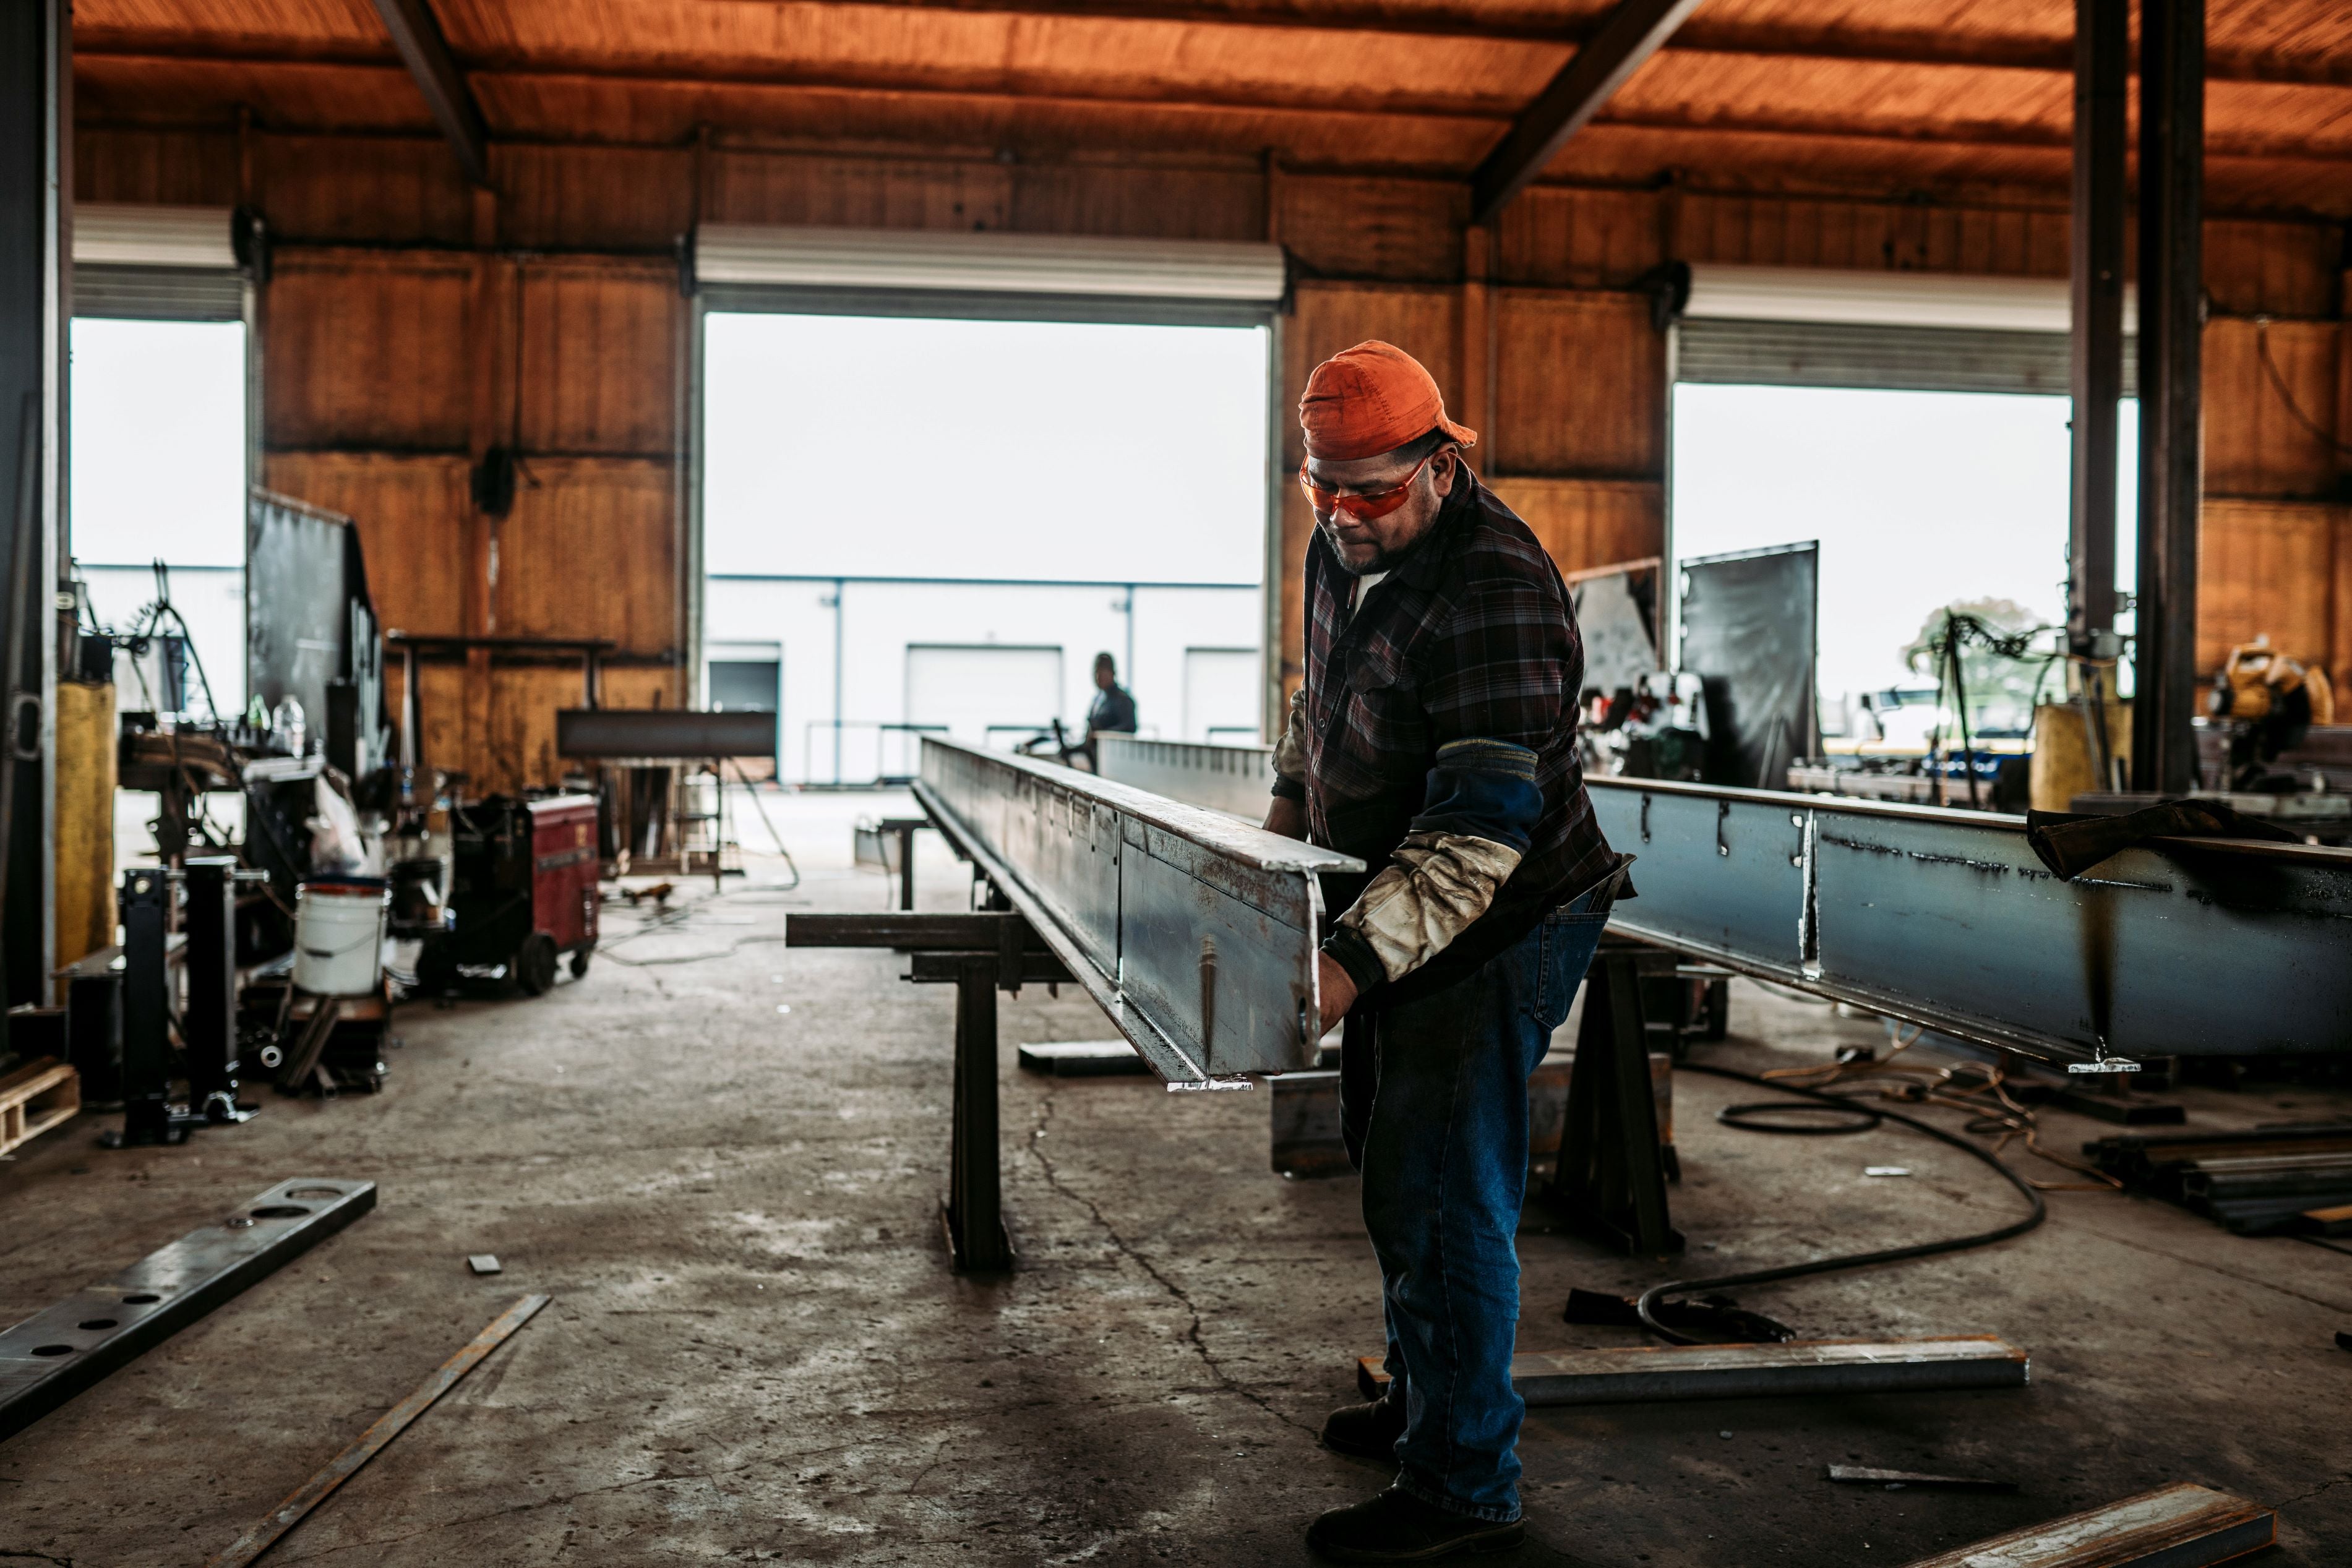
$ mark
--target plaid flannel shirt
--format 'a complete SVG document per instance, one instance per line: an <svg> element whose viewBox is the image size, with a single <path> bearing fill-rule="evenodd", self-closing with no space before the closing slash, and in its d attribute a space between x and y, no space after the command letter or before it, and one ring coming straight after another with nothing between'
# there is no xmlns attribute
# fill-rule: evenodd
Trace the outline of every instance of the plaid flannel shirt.
<svg viewBox="0 0 2352 1568"><path fill-rule="evenodd" d="M1528 851L1485 912L1426 964L1381 990L1385 1006L1450 985L1527 935L1550 912L1608 880L1620 862L1596 825L1574 745L1584 660L1580 639L1558 568L1525 524L1465 467L1433 525L1351 617L1348 605L1355 584L1318 530L1311 537L1306 562L1305 782L1277 779L1275 793L1305 800L1311 841L1364 859L1367 874L1326 878L1327 906L1337 915L1386 864L1423 808L1439 747L1464 740L1498 740L1533 751L1543 808Z"/></svg>

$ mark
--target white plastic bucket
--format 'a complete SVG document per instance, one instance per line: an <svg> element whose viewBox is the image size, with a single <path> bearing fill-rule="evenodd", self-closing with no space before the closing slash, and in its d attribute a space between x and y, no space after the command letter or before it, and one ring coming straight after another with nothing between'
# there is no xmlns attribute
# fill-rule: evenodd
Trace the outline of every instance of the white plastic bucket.
<svg viewBox="0 0 2352 1568"><path fill-rule="evenodd" d="M293 983L299 989L319 996L346 997L373 994L379 988L389 888L385 883L372 878L303 883L298 889Z"/></svg>

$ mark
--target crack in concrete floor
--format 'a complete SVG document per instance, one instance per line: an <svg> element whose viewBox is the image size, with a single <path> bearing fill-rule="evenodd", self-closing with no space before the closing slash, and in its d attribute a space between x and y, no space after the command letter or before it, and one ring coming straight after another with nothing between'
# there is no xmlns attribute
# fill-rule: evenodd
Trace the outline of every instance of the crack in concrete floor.
<svg viewBox="0 0 2352 1568"><path fill-rule="evenodd" d="M1269 1399L1236 1381L1209 1349L1202 1335L1202 1314L1187 1291L1131 1244L1108 1218L1097 1202L1065 1181L1055 1165L1041 1146L1051 1123L1056 1101L1051 1079L1042 1097L1039 1117L1024 1145L1040 1168L1049 1186L1059 1196L1084 1207L1119 1254L1130 1260L1186 1311L1189 1319L1185 1338L1223 1392L1239 1396L1287 1427L1316 1436L1318 1430L1277 1409Z"/></svg>

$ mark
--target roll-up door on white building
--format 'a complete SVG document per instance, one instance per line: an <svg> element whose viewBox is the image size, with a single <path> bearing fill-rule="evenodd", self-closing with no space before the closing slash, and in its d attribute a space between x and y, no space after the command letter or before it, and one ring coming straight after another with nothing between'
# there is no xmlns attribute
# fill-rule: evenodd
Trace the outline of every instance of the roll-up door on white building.
<svg viewBox="0 0 2352 1568"><path fill-rule="evenodd" d="M2069 295L2065 280L1696 264L1677 334L1675 378L1692 382L2063 395L2069 389ZM2125 395L2133 395L2133 355L2126 351ZM2126 331L2134 329L2134 310L2126 295Z"/></svg>
<svg viewBox="0 0 2352 1568"><path fill-rule="evenodd" d="M234 251L230 208L79 203L73 213L74 313L81 317L232 322L243 319L246 285Z"/></svg>

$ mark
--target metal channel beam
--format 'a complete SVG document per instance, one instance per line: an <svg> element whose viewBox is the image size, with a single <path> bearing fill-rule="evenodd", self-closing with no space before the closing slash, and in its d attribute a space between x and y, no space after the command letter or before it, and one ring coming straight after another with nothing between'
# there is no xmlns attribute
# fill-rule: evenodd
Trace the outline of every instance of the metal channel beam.
<svg viewBox="0 0 2352 1568"><path fill-rule="evenodd" d="M1559 151L1697 7L1700 0L1624 0L1604 18L1535 102L1517 120L1475 172L1473 182L1473 224L1490 225L1515 194L1540 175Z"/></svg>
<svg viewBox="0 0 2352 1568"><path fill-rule="evenodd" d="M114 1276L109 1282L84 1287L41 1312L0 1333L0 1441L12 1436L355 1220L375 1206L375 1184L342 1178L297 1177L276 1185L223 1219L198 1228Z"/></svg>
<svg viewBox="0 0 2352 1568"><path fill-rule="evenodd" d="M1097 737L1100 777L1180 801L1226 811L1255 823L1264 821L1270 805L1273 778L1271 747L1256 745L1234 746L1150 739L1120 735Z"/></svg>
<svg viewBox="0 0 2352 1568"><path fill-rule="evenodd" d="M1590 780L1597 819L1612 846L1634 853L1637 896L1616 906L1612 927L1762 977L1981 1043L2060 1062L2117 1055L2244 1054L2352 1049L2352 850L2243 841L2173 839L2123 852L2071 883L2053 877L2027 847L2023 819L1924 807L1641 780Z"/></svg>
<svg viewBox="0 0 2352 1568"><path fill-rule="evenodd" d="M917 795L943 833L995 883L1160 1077L1174 1087L1316 1067L1319 1003L1315 960L1322 910L1317 873L1361 870L1360 861L1237 823L1227 816L1064 768L924 737Z"/></svg>
<svg viewBox="0 0 2352 1568"><path fill-rule="evenodd" d="M378 13L394 46L408 68L432 116L450 143L469 183L479 188L490 187L488 134L484 118L427 0L375 0Z"/></svg>
<svg viewBox="0 0 2352 1568"><path fill-rule="evenodd" d="M2025 1387L2032 1378L2029 1354L1991 1334L1877 1341L1843 1340L1519 1353L1512 1358L1512 1385L1529 1406L1552 1406L1699 1399ZM1376 1391L1387 1383L1380 1357L1360 1358L1359 1383Z"/></svg>

